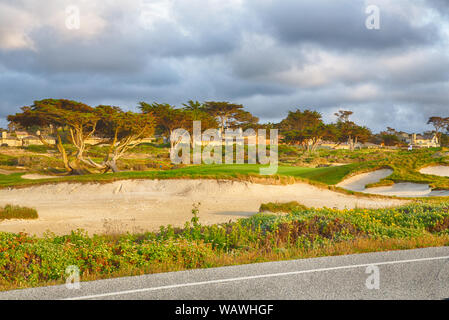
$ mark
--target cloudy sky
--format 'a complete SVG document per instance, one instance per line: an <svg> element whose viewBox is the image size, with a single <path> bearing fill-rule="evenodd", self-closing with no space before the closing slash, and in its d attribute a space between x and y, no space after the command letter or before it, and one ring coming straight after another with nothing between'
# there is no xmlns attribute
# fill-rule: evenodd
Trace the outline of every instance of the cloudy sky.
<svg viewBox="0 0 449 320"><path fill-rule="evenodd" d="M69 98L93 105L112 104L135 110L139 101L156 101L179 105L188 100L216 100L242 103L263 121L277 121L285 117L288 110L310 108L321 111L326 121L335 121L333 113L340 109L353 110L356 121L378 131L390 126L410 132L428 130L426 119L432 115L449 116L449 0L118 0L0 0L0 126L6 126L5 117L36 100L46 98ZM366 8L371 4L379 7L380 29L368 29Z"/></svg>

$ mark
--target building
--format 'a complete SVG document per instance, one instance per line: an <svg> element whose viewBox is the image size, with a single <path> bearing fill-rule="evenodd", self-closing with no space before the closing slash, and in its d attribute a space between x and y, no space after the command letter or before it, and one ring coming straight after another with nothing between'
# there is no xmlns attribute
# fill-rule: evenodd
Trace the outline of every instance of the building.
<svg viewBox="0 0 449 320"><path fill-rule="evenodd" d="M25 131L16 131L14 132L15 136L19 139L22 139L30 135L29 134L29 133Z"/></svg>
<svg viewBox="0 0 449 320"><path fill-rule="evenodd" d="M399 138L399 140L411 146L421 148L440 147L440 143L438 138L436 134L432 133L433 134L424 134L424 135L413 133L414 134L409 134L404 132L400 132L395 135Z"/></svg>
<svg viewBox="0 0 449 320"><path fill-rule="evenodd" d="M98 136L93 136L86 139L84 140L85 144L92 145L97 145L106 144L110 143L110 139L97 137ZM144 143L151 143L155 141L155 138L153 137L147 137L138 140L137 144Z"/></svg>
<svg viewBox="0 0 449 320"><path fill-rule="evenodd" d="M1 137L1 141L0 145L3 146L22 146L22 140L16 137L9 134L5 131L3 131Z"/></svg>
<svg viewBox="0 0 449 320"><path fill-rule="evenodd" d="M427 148L434 147L440 147L440 145L439 140L436 134L429 135L425 135L415 134L415 133L410 135L409 141L405 141L414 147L423 147Z"/></svg>
<svg viewBox="0 0 449 320"><path fill-rule="evenodd" d="M24 137L20 140L22 140L22 144L23 146L38 145L42 145L44 144L38 136L29 135L29 136ZM56 139L52 137L44 135L42 137L44 141L48 144L52 145L56 144Z"/></svg>
<svg viewBox="0 0 449 320"><path fill-rule="evenodd" d="M2 131L0 145L3 146L17 147L35 145L42 145L44 144L38 136L31 135L27 132L23 131L15 132L12 134ZM46 143L52 145L56 144L56 139L53 137L44 135L42 137ZM40 132L38 130L37 135L40 135Z"/></svg>

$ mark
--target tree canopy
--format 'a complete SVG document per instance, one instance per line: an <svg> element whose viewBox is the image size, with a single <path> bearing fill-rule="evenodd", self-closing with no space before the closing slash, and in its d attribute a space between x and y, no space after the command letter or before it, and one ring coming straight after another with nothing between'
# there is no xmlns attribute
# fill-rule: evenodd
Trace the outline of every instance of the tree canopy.
<svg viewBox="0 0 449 320"><path fill-rule="evenodd" d="M314 151L322 139L330 138L334 135L333 128L331 125L324 124L322 120L322 116L318 111L306 110L302 111L298 109L295 111L290 111L285 119L281 121L279 125L284 142L290 144L300 144L305 150Z"/></svg>
<svg viewBox="0 0 449 320"><path fill-rule="evenodd" d="M252 125L257 124L260 118L255 117L249 112L244 110L243 105L224 102L209 101L204 103L204 110L209 114L217 119L221 128L222 132L229 127L231 129L236 128L240 128L245 129Z"/></svg>
<svg viewBox="0 0 449 320"><path fill-rule="evenodd" d="M124 112L118 107L104 106L92 107L77 101L62 99L45 99L39 101L35 101L33 105L22 107L22 112L9 116L7 120L27 128L34 126L42 127L51 125L55 127L57 139L56 147L60 153L65 168L72 173L79 174L88 172L93 168L105 171L111 170L117 171L116 161L122 156L124 152L134 145L139 139L154 134L154 118L151 113L144 113ZM85 141L95 135L104 139L104 143L109 143L110 146L103 162L97 163L85 156L88 146ZM68 131L68 140L76 148L74 153L68 154L62 142L61 131ZM41 136L41 141L46 142Z"/></svg>

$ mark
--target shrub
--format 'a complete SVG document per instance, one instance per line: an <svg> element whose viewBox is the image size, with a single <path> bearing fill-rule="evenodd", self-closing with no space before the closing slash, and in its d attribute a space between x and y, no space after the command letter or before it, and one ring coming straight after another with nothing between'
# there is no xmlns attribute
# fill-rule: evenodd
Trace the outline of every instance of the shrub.
<svg viewBox="0 0 449 320"><path fill-rule="evenodd" d="M339 210L327 208L318 209L312 208L298 210L294 209L287 215L281 216L260 213L250 218L217 225L205 226L200 224L199 203L192 208L192 220L183 228L163 227L160 231L140 234L125 234L112 237L105 235L88 236L85 232L79 230L63 236L48 234L42 238L32 237L22 233L16 234L0 232L0 288L30 286L52 282L63 282L66 266L75 265L79 267L82 279L95 279L114 276L168 271L271 260L317 256L325 254L342 254L373 251L384 249L403 249L427 246L440 246L449 244L449 203L416 203L396 208ZM17 211L14 206L6 206L3 211Z"/></svg>
<svg viewBox="0 0 449 320"><path fill-rule="evenodd" d="M7 205L3 208L0 208L0 220L7 219L36 219L38 218L38 214L36 210L32 208L23 207L11 205Z"/></svg>
<svg viewBox="0 0 449 320"><path fill-rule="evenodd" d="M308 208L307 207L295 201L291 201L293 202L282 203L278 203L278 202L274 203L272 202L260 205L259 212L274 212L272 213L282 212L286 213L294 211L300 211L305 210Z"/></svg>

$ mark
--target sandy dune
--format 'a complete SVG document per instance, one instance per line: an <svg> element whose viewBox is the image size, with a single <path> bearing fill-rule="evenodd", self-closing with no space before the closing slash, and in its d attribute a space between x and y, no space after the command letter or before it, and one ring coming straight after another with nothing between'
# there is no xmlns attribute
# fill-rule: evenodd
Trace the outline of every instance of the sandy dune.
<svg viewBox="0 0 449 320"><path fill-rule="evenodd" d="M394 172L390 169L382 169L371 172L365 173L353 176L337 184L337 186L348 190L360 192L364 192L366 185L373 183L379 182L380 180L385 178L389 176Z"/></svg>
<svg viewBox="0 0 449 320"><path fill-rule="evenodd" d="M369 184L377 182L393 173L393 171L389 169L382 169L376 171L360 174L347 179L337 185L348 190L373 194L389 196L410 197L418 197L441 196L449 196L449 190L433 191L427 184L409 183L399 183L389 186L370 188L364 188Z"/></svg>
<svg viewBox="0 0 449 320"><path fill-rule="evenodd" d="M423 174L427 174L432 175L449 177L449 166L431 166L423 168L419 171L419 172Z"/></svg>
<svg viewBox="0 0 449 320"><path fill-rule="evenodd" d="M283 202L296 200L308 206L348 208L359 207L383 207L401 204L405 201L355 197L318 188L307 184L300 183L292 185L266 185L223 180L127 180L104 184L73 184L63 183L30 187L21 189L0 189L0 206L10 203L33 207L38 210L40 219L34 220L12 220L0 222L0 231L24 232L40 235L48 229L57 234L65 234L78 228L86 229L90 234L97 233L135 232L158 229L162 225L183 226L191 217L192 203L201 201L200 218L202 223L208 224L225 222L236 218L249 216L257 212L261 203L277 201Z"/></svg>

